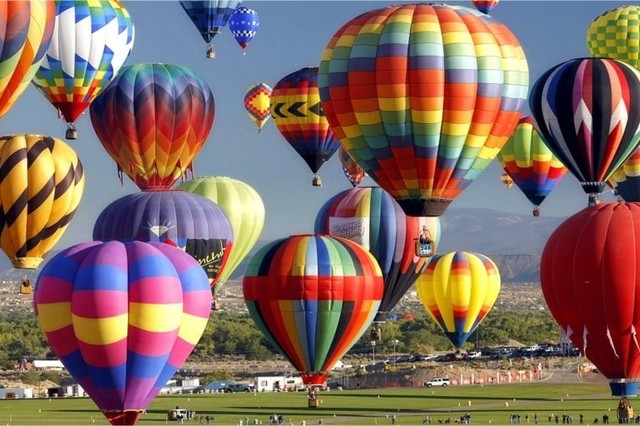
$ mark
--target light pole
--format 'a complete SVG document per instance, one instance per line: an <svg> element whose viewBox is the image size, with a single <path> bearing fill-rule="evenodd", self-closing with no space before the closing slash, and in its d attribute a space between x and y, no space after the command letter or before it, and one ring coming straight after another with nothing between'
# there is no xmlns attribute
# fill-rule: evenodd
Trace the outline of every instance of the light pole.
<svg viewBox="0 0 640 426"><path fill-rule="evenodd" d="M372 361L375 366L375 351L376 343L375 341L371 341L372 351Z"/></svg>
<svg viewBox="0 0 640 426"><path fill-rule="evenodd" d="M396 339L394 339L393 341L392 339L393 349L393 364L396 365L396 348L399 343L400 342Z"/></svg>

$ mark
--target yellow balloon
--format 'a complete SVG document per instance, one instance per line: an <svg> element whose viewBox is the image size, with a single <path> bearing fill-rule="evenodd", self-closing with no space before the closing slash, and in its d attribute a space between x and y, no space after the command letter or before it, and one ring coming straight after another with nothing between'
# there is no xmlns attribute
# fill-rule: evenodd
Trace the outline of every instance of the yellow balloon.
<svg viewBox="0 0 640 426"><path fill-rule="evenodd" d="M59 139L40 135L21 134L0 137L0 225L2 230L0 236L0 247L10 259L15 268L28 269L37 268L45 256L61 237L71 220L80 202L84 187L84 176L82 164L73 149Z"/></svg>
<svg viewBox="0 0 640 426"><path fill-rule="evenodd" d="M434 256L416 282L417 293L423 305L432 318L436 321L456 348L461 348L478 325L494 305L500 290L501 282L498 268L492 260L481 254L458 251Z"/></svg>
<svg viewBox="0 0 640 426"><path fill-rule="evenodd" d="M628 5L609 10L599 16L590 24L587 35L587 40L588 48L592 56L602 58L609 58L622 61L634 67L639 68L640 54L640 6L634 5Z"/></svg>

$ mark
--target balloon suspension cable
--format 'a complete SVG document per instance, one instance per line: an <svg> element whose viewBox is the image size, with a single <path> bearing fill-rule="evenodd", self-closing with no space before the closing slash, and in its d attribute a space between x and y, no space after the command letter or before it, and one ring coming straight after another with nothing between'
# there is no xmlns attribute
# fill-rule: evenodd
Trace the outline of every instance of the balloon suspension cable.
<svg viewBox="0 0 640 426"><path fill-rule="evenodd" d="M66 140L76 140L78 135L77 133L77 129L74 123L67 123L67 127L65 135Z"/></svg>

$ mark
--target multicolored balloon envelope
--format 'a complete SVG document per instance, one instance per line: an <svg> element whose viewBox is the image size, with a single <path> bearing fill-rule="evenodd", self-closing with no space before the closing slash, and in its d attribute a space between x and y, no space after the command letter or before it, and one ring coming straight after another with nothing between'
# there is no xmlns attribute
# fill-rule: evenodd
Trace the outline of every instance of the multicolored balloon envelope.
<svg viewBox="0 0 640 426"><path fill-rule="evenodd" d="M62 141L48 136L24 134L0 137L0 247L9 258L15 268L35 269L62 236L74 215L82 197L85 182L83 166L73 149Z"/></svg>
<svg viewBox="0 0 640 426"><path fill-rule="evenodd" d="M271 116L270 107L270 102L272 91L271 87L264 83L255 83L247 89L244 99L245 110L253 122L258 126L259 132L261 132L263 127Z"/></svg>
<svg viewBox="0 0 640 426"><path fill-rule="evenodd" d="M600 15L590 24L587 35L587 44L591 55L595 57L615 59L622 61L636 68L639 68L640 51L638 43L638 39L640 39L640 6L636 5L626 5L608 11Z"/></svg>
<svg viewBox="0 0 640 426"><path fill-rule="evenodd" d="M366 174L362 168L355 162L344 148L340 147L338 151L339 159L341 163L343 171L346 177L349 181L353 187L357 187L364 178Z"/></svg>
<svg viewBox="0 0 640 426"><path fill-rule="evenodd" d="M371 254L357 244L345 239L319 235L297 235L270 243L259 250L252 259L243 280L243 291L246 304L253 319L264 334L289 360L300 373L305 384L310 385L325 383L327 373L361 336L372 321L378 309L383 291L383 280L380 269Z"/></svg>
<svg viewBox="0 0 640 426"><path fill-rule="evenodd" d="M624 164L616 171L613 174L607 183L611 186L615 193L625 201L630 202L640 202L640 147L634 151L634 152Z"/></svg>
<svg viewBox="0 0 640 426"><path fill-rule="evenodd" d="M367 12L346 23L330 40L322 56L318 79L322 103L328 122L345 149L373 180L393 197L409 216L440 216L448 206L493 160L517 125L528 90L528 66L521 44L507 27L477 10L455 5L419 3L396 5Z"/></svg>
<svg viewBox="0 0 640 426"><path fill-rule="evenodd" d="M640 262L637 254L640 249L640 203L603 203L594 207L586 208L564 221L551 235L542 253L540 278L543 294L549 308L555 319L571 340L610 382L613 396L637 396L640 379L640 347L638 343L637 332L640 328Z"/></svg>
<svg viewBox="0 0 640 426"><path fill-rule="evenodd" d="M213 125L215 109L213 94L205 80L188 68L179 65L146 63L123 67L114 80L90 106L91 122L101 143L107 152L117 162L119 174L124 173L142 190L167 190L192 167L192 162L206 141Z"/></svg>
<svg viewBox="0 0 640 426"><path fill-rule="evenodd" d="M48 0L14 0L3 2L0 8L0 20L3 24L0 28L0 39L2 43L0 50L0 112L0 118L8 111L24 91L31 81L44 58L50 43L55 24L56 6L55 2Z"/></svg>
<svg viewBox="0 0 640 426"><path fill-rule="evenodd" d="M492 308L499 294L501 283L500 275L497 267L492 260L481 254L459 251L433 256L422 275L416 280L416 287L420 300L429 314L438 324L456 348L460 349Z"/></svg>
<svg viewBox="0 0 640 426"><path fill-rule="evenodd" d="M326 119L320 100L318 85L318 67L307 67L294 72L284 77L274 86L271 98L271 113L276 126L284 138L307 164L315 175L320 168L340 148L340 142L335 136ZM321 186L321 180L316 176L313 182L314 186Z"/></svg>
<svg viewBox="0 0 640 426"><path fill-rule="evenodd" d="M233 248L212 290L215 297L218 294L222 286L254 247L263 231L265 218L265 208L261 197L253 187L239 180L228 177L215 176L217 177L204 177L185 182L179 185L177 189L202 196L217 204L224 212L230 223L233 230Z"/></svg>
<svg viewBox="0 0 640 426"><path fill-rule="evenodd" d="M486 14L487 14L495 7L496 7L499 2L499 0L472 0L473 5L480 11Z"/></svg>
<svg viewBox="0 0 640 426"><path fill-rule="evenodd" d="M206 0L204 1L179 1L182 7L200 33L205 42L208 44L207 55L208 58L215 58L215 53L212 42L214 37L218 34L220 34L242 0Z"/></svg>
<svg viewBox="0 0 640 426"><path fill-rule="evenodd" d="M128 13L119 0L58 0L56 22L51 43L45 57L33 81L35 86L58 111L67 123L67 139L77 139L75 122L99 93L116 75L130 54L134 43L134 26Z"/></svg>
<svg viewBox="0 0 640 426"><path fill-rule="evenodd" d="M229 27L236 41L244 52L249 43L252 41L260 25L260 20L257 12L253 9L242 6L236 9L229 21Z"/></svg>
<svg viewBox="0 0 640 426"><path fill-rule="evenodd" d="M390 312L413 284L425 267L426 258L416 256L416 242L423 225L428 228L436 248L441 238L441 230L439 218L433 217L418 218L406 216L396 201L382 188L372 187L362 187L339 192L322 206L315 219L315 232L349 239L357 243L370 252L379 264L385 281L384 293L376 320L383 320L385 315Z"/></svg>
<svg viewBox="0 0 640 426"><path fill-rule="evenodd" d="M549 194L566 173L567 169L546 145L534 127L532 119L528 116L520 119L515 131L498 154L497 158L507 174L534 206L534 216L539 214L539 206Z"/></svg>
<svg viewBox="0 0 640 426"><path fill-rule="evenodd" d="M549 69L536 81L530 93L529 102L536 127L547 146L580 182L584 191L589 194L591 205L597 199L597 195L603 191L609 178L631 155L640 141L640 71L620 61L594 58L579 58L564 62Z"/></svg>
<svg viewBox="0 0 640 426"><path fill-rule="evenodd" d="M168 242L184 250L198 261L205 271L213 288L225 269L226 263L232 251L234 236L231 223L221 208L212 201L199 195L181 191L151 191L127 195L113 202L102 211L96 221L93 231L93 239L103 241L115 240L125 242L136 240L143 241Z"/></svg>
<svg viewBox="0 0 640 426"><path fill-rule="evenodd" d="M96 241L75 245L59 253L46 264L38 278L34 296L34 306L39 325L45 333L51 349L60 359L71 375L86 391L112 424L134 425L141 414L189 355L202 335L210 313L211 295L206 275L196 260L182 250L163 243L132 242L124 243L113 241L104 243Z"/></svg>

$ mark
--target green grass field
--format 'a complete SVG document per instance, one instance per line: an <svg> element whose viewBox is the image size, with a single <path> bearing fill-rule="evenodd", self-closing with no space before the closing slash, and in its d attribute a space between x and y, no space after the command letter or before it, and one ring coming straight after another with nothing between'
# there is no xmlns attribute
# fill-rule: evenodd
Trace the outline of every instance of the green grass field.
<svg viewBox="0 0 640 426"><path fill-rule="evenodd" d="M537 383L528 384L469 386L452 386L445 388L398 388L351 391L328 391L321 394L322 404L318 409L307 408L306 393L214 394L170 396L158 396L138 423L142 425L178 423L167 419L167 411L177 406L195 411L196 418L183 424L199 424L197 416L214 416L214 425L239 425L247 417L251 425L256 420L268 426L271 413L284 414L286 425L318 425L321 418L324 425L392 425L392 414L397 416L396 425L421 425L425 416L429 415L432 424L444 424L447 418L455 425L455 419L467 413L471 415L472 424L508 425L510 414L520 414L522 424L526 424L525 416L530 415L530 424L534 424L533 417L537 413L539 424L547 424L549 414L558 415L562 425L562 414L573 415L574 424L579 424L579 415L584 414L584 424L593 424L593 419L608 414L612 423L617 423L615 416L617 400L610 396L608 385ZM109 424L89 398L50 399L0 400L0 425L54 425Z"/></svg>

